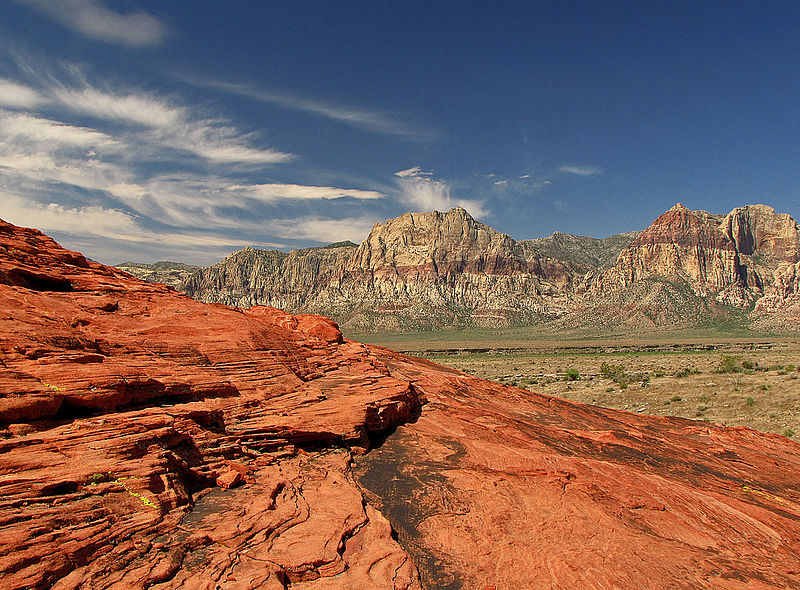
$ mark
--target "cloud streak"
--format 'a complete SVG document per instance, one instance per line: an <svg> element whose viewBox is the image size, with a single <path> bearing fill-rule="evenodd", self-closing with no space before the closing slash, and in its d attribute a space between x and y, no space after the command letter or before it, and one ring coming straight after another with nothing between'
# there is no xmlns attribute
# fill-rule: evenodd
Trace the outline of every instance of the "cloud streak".
<svg viewBox="0 0 800 590"><path fill-rule="evenodd" d="M600 174L604 171L600 168L595 166L561 166L558 170L559 173L564 173L577 175L582 176L591 176Z"/></svg>
<svg viewBox="0 0 800 590"><path fill-rule="evenodd" d="M387 199L387 194L373 190L264 181L265 165L277 165L293 159L295 155L257 145L257 135L242 131L222 117L209 115L207 107L196 108L177 99L135 89L93 85L79 69L66 67L58 75L49 70L25 68L23 63L18 69L28 76L21 80L0 79L0 216L11 222L70 236L70 244L80 244L91 257L142 256L161 258L169 251L178 251L206 264L243 245L283 246L263 239L265 235L288 240L338 241L344 239L362 239L377 218L366 214L351 215L354 203ZM337 200L348 204L350 217L336 215ZM327 203L328 216L319 213L318 203Z"/></svg>
<svg viewBox="0 0 800 590"><path fill-rule="evenodd" d="M168 29L162 21L143 11L122 14L107 7L99 0L16 0L87 38L134 48L161 46L168 34Z"/></svg>
<svg viewBox="0 0 800 590"><path fill-rule="evenodd" d="M363 110L330 104L292 94L259 88L246 84L185 77L180 78L190 84L252 99L284 108L295 110L326 118L367 132L398 137L405 140L425 142L433 141L437 138L437 134L427 129L399 120L387 113Z"/></svg>
<svg viewBox="0 0 800 590"><path fill-rule="evenodd" d="M71 113L90 117L99 123L106 122L126 127L124 132L127 142L149 150L170 150L193 155L212 163L250 165L280 164L293 160L296 155L271 148L258 148L251 145L252 134L244 133L223 119L197 115L192 109L173 100L140 91L117 92L93 86L81 78L64 82L52 76L41 76L39 88L0 78L0 104L12 108L19 106L29 111L45 109L67 110ZM31 117L27 124L35 124Z"/></svg>

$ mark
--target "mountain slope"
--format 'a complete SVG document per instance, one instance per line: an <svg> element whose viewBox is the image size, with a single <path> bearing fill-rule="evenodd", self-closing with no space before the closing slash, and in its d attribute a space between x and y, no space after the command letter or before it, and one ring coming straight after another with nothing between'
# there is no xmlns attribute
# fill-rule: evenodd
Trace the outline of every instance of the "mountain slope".
<svg viewBox="0 0 800 590"><path fill-rule="evenodd" d="M244 306L256 304L274 305L290 310L327 314L351 329L410 329L449 325L466 326L540 322L568 311L574 294L584 288L584 275L604 268L613 255L632 240L635 234L597 240L560 234L540 240L519 242L473 219L464 209L456 208L448 212L412 213L375 225L367 239L358 246L302 250L286 253L245 249L192 276L182 288L198 300Z"/></svg>
<svg viewBox="0 0 800 590"><path fill-rule="evenodd" d="M800 228L789 215L775 213L771 207L760 205L741 206L725 216L690 210L678 204L658 218L627 247L620 254L614 266L595 277L583 305L576 308L576 314L594 317L596 322L641 323L645 325L690 324L713 319L716 315L745 317L739 310L752 312L744 321L756 326L784 324L787 329L796 329L799 325L784 321L797 316L791 309L797 297L796 265L800 257Z"/></svg>
<svg viewBox="0 0 800 590"><path fill-rule="evenodd" d="M162 283L177 289L181 287L189 278L193 274L203 268L202 267L188 264L166 261L162 261L151 264L130 262L123 262L115 267L126 272L140 279L150 282Z"/></svg>
<svg viewBox="0 0 800 590"><path fill-rule="evenodd" d="M415 330L449 326L464 327L538 324L552 322L554 327L646 327L724 323L772 331L800 331L800 266L800 230L794 219L762 204L740 207L725 215L693 211L679 204L657 218L646 230L597 239L558 233L546 238L518 241L475 220L460 207L447 212L411 213L375 225L366 240L359 245L348 242L290 252L244 248L215 265L196 271L179 287L198 300L238 306L271 305L293 311L328 315L350 330Z"/></svg>

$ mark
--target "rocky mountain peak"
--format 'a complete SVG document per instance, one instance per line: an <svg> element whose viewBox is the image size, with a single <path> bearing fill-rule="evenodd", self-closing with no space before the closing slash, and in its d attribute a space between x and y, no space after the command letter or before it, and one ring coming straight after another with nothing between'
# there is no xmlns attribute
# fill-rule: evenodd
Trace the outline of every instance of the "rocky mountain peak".
<svg viewBox="0 0 800 590"><path fill-rule="evenodd" d="M691 212L691 210L681 203L679 202L672 207L667 211L670 212L676 211L680 212Z"/></svg>
<svg viewBox="0 0 800 590"><path fill-rule="evenodd" d="M773 208L766 205L759 204L739 207L730 212L724 219L721 227L734 242L739 252L746 255L752 255L758 253L768 257L790 263L800 261L800 229L795 221L787 214L776 214Z"/></svg>
<svg viewBox="0 0 800 590"><path fill-rule="evenodd" d="M475 220L464 208L456 207L445 213L439 211L416 213L408 213L375 225L367 238L359 247L354 262L356 267L366 271L386 267L407 267L431 264L435 265L453 263L463 266L477 259L484 260L488 256L513 256L516 242L511 238Z"/></svg>

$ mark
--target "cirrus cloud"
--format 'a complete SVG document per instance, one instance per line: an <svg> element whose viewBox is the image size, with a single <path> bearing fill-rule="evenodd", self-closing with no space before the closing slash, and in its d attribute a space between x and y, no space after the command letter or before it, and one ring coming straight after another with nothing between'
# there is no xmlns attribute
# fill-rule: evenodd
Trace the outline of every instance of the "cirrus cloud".
<svg viewBox="0 0 800 590"><path fill-rule="evenodd" d="M161 45L168 34L168 28L161 20L145 12L141 11L124 14L112 10L99 0L15 0L62 24L79 34L91 39L132 47L148 47Z"/></svg>
<svg viewBox="0 0 800 590"><path fill-rule="evenodd" d="M561 166L558 170L559 173L564 173L577 175L582 176L591 176L603 173L602 169L596 166Z"/></svg>

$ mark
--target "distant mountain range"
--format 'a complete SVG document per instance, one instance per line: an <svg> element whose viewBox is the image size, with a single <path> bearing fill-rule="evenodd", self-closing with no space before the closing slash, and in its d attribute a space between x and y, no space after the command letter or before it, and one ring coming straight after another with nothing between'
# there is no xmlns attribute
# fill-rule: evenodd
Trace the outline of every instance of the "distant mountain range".
<svg viewBox="0 0 800 590"><path fill-rule="evenodd" d="M205 269L170 263L147 265L128 263L119 267L143 279L167 283L200 300L237 306L268 305L294 312L323 313L350 330L411 330L450 326L495 326L549 323L569 327L691 325L733 320L763 331L800 330L800 229L794 219L765 205L747 205L722 216L677 205L656 219L648 229L599 239L556 233L546 238L518 241L473 219L464 209L456 208L447 212L409 213L375 226L361 245L345 242L289 252L246 248Z"/></svg>

